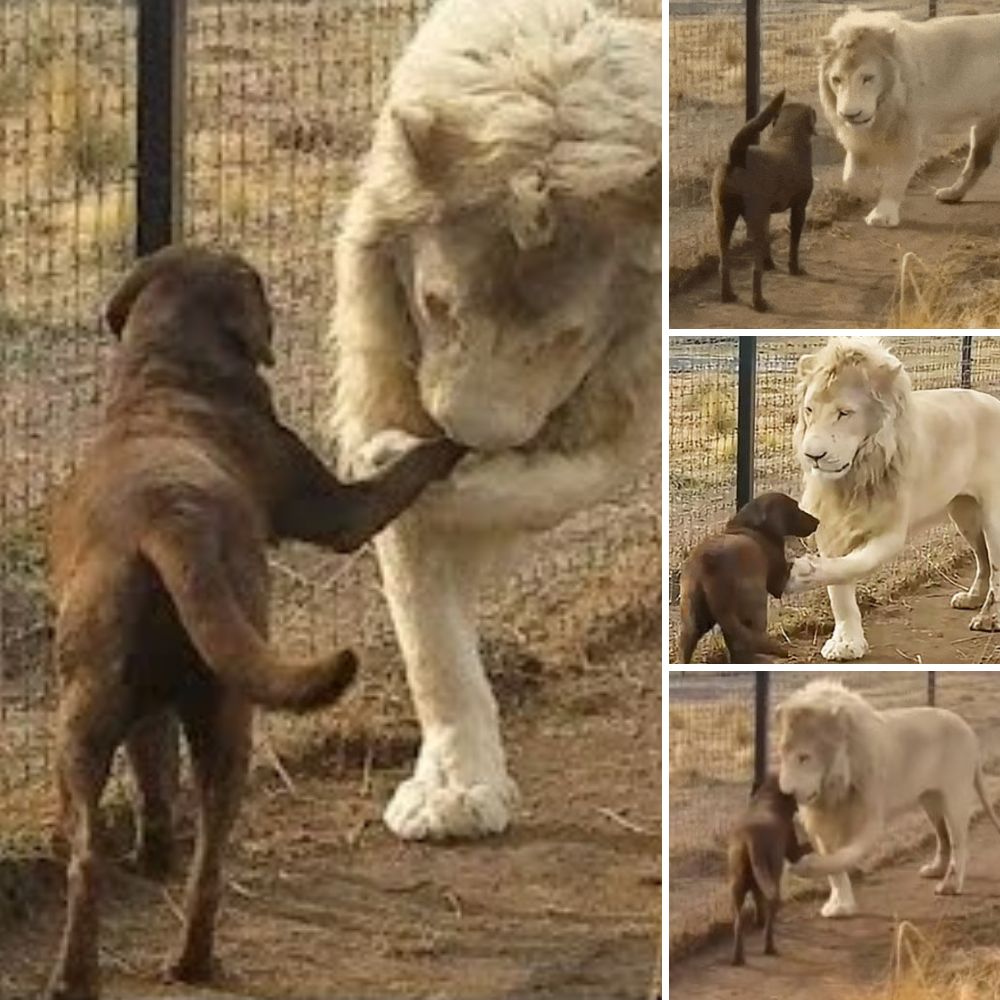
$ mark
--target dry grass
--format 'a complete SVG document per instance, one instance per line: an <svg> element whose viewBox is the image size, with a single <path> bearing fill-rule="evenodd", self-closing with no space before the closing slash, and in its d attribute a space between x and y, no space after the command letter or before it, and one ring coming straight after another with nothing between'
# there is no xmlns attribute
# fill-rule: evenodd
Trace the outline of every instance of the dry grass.
<svg viewBox="0 0 1000 1000"><path fill-rule="evenodd" d="M754 732L751 704L747 703L703 702L687 702L669 708L669 774L672 788L691 787L719 781L731 780L733 775L752 773Z"/></svg>
<svg viewBox="0 0 1000 1000"><path fill-rule="evenodd" d="M854 995L852 1000L992 1000L1000 995L1000 948L993 946L949 946L941 934L926 933L904 920L897 929L892 958L892 975L887 983Z"/></svg>
<svg viewBox="0 0 1000 1000"><path fill-rule="evenodd" d="M1000 327L1000 249L994 241L981 238L965 237L954 241L938 263L931 266L911 252L903 255L890 325L897 328L922 328L987 329Z"/></svg>

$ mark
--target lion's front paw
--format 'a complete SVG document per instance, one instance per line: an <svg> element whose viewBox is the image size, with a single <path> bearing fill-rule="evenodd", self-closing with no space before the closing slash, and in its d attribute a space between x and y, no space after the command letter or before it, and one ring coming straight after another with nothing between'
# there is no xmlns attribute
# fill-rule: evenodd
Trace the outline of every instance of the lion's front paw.
<svg viewBox="0 0 1000 1000"><path fill-rule="evenodd" d="M795 559L784 591L786 595L799 593L820 585L818 577L820 561L817 557L810 555L804 555Z"/></svg>
<svg viewBox="0 0 1000 1000"><path fill-rule="evenodd" d="M939 188L935 190L935 198L942 203L951 204L960 202L965 194L965 190L960 184L955 184L948 187Z"/></svg>
<svg viewBox="0 0 1000 1000"><path fill-rule="evenodd" d="M399 429L389 428L377 433L356 450L350 461L350 471L353 479L367 479L393 464L400 458L427 440Z"/></svg>
<svg viewBox="0 0 1000 1000"><path fill-rule="evenodd" d="M823 659L837 661L846 661L860 659L868 652L869 646L863 634L853 635L836 627L833 634L827 641L822 648Z"/></svg>
<svg viewBox="0 0 1000 1000"><path fill-rule="evenodd" d="M472 838L503 832L509 824L518 797L516 786L509 778L496 785L482 782L465 787L434 784L416 776L401 783L383 814L386 824L399 838L413 840L441 840L453 838Z"/></svg>
<svg viewBox="0 0 1000 1000"><path fill-rule="evenodd" d="M845 901L838 896L831 896L822 907L820 911L821 915L825 918L832 919L844 918L852 916L857 912L857 905L853 900Z"/></svg>
<svg viewBox="0 0 1000 1000"><path fill-rule="evenodd" d="M969 626L970 630L992 632L1000 631L1000 624L997 620L997 614L996 609L991 607L989 610L982 611L971 619Z"/></svg>
<svg viewBox="0 0 1000 1000"><path fill-rule="evenodd" d="M986 594L978 594L970 590L956 593L953 596L950 603L951 607L957 609L969 610L980 609L985 600Z"/></svg>
<svg viewBox="0 0 1000 1000"><path fill-rule="evenodd" d="M819 856L815 854L810 854L801 858L789 866L791 873L801 878L816 878L822 874L816 871Z"/></svg>
<svg viewBox="0 0 1000 1000"><path fill-rule="evenodd" d="M875 227L896 228L899 224L899 206L891 205L884 206L879 204L869 212L865 219L867 225Z"/></svg>

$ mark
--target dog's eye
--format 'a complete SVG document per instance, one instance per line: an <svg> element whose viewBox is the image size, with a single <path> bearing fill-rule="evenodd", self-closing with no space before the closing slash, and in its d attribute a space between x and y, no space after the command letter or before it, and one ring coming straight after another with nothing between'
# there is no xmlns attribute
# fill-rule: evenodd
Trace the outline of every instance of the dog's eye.
<svg viewBox="0 0 1000 1000"><path fill-rule="evenodd" d="M831 81L834 85L839 86L843 79L839 76L832 76Z"/></svg>
<svg viewBox="0 0 1000 1000"><path fill-rule="evenodd" d="M813 411L812 407L808 406L804 406L804 412L807 416L811 416Z"/></svg>
<svg viewBox="0 0 1000 1000"><path fill-rule="evenodd" d="M801 764L807 764L811 756L807 753L800 753L798 756L798 762Z"/></svg>

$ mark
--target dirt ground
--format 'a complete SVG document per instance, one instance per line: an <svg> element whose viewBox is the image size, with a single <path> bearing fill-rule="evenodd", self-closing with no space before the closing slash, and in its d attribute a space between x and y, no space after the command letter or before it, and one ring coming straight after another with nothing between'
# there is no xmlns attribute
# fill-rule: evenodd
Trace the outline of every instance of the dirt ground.
<svg viewBox="0 0 1000 1000"><path fill-rule="evenodd" d="M292 774L294 792L277 779L263 782L246 801L227 870L228 892L218 938L225 975L217 990L193 991L156 986L157 970L176 934L180 879L164 890L113 867L107 885L102 959L107 997L360 998L644 998L655 971L661 912L660 843L660 665L658 651L646 650L602 662L584 675L556 680L539 693L539 702L506 726L511 765L524 797L519 822L508 834L483 842L434 846L398 843L379 823L379 811L404 771L336 772L328 760ZM13 926L0 926L0 997L12 1000L36 996L56 947L62 917L60 892L40 889L25 918Z"/></svg>
<svg viewBox="0 0 1000 1000"><path fill-rule="evenodd" d="M741 301L725 304L718 301L718 279L715 271L689 289L669 296L670 329L723 328L793 329L814 328L884 328L903 253L911 251L930 263L942 256L954 236L994 236L1000 226L1000 169L990 168L963 204L948 206L933 198L933 188L952 182L959 169L957 162L946 163L914 179L902 207L902 223L897 230L867 227L862 219L870 206L855 210L850 217L804 235L801 256L807 275L795 279L787 274L787 223L776 218L771 221L776 237L773 251L779 269L764 275L764 294L771 307L765 314L750 309L750 260L743 253L733 269L733 285Z"/></svg>
<svg viewBox="0 0 1000 1000"><path fill-rule="evenodd" d="M916 869L928 859L929 849L917 851L855 882L860 914L849 920L825 920L818 915L821 898L789 903L781 911L776 933L777 957L763 957L758 931L747 938L747 964L743 969L729 966L730 938L724 938L675 965L669 972L671 1000L790 1000L808 995L811 1000L846 1000L852 989L878 983L887 975L895 929L901 920L913 921L921 930L961 937L966 944L976 940L995 946L1000 918L1000 839L990 823L979 821L972 830L970 862L965 894L959 897L936 897L931 883L918 877Z"/></svg>

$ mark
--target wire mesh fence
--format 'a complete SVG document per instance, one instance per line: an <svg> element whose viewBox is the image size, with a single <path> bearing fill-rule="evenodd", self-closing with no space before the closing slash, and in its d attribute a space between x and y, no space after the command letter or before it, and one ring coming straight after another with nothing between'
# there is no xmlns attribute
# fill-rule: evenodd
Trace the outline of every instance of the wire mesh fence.
<svg viewBox="0 0 1000 1000"><path fill-rule="evenodd" d="M725 158L729 142L745 120L746 46L746 0L687 0L669 5L670 233L672 267L688 269L712 250L715 240L709 199L712 172ZM810 102L819 114L818 135L813 143L814 174L817 182L816 204L821 193L836 186L844 156L821 112L817 87L819 41L848 6L839 0L760 0L761 42L761 90L764 100L785 88L788 100ZM850 4L866 10L895 11L907 19L924 20L935 6L939 15L999 12L1000 2L984 0L967 4L921 0L863 0ZM959 145L968 135L964 132L935 138L925 152L927 157Z"/></svg>
<svg viewBox="0 0 1000 1000"><path fill-rule="evenodd" d="M46 603L45 530L49 503L95 427L103 401L111 346L100 328L100 305L131 263L135 227L136 5L130 0L0 0L0 795L6 803L47 786L52 678L48 657L50 614ZM188 0L186 34L184 236L236 248L262 270L275 311L278 362L272 382L280 414L329 460L333 459L323 429L330 388L322 345L333 300L333 239L394 62L433 3L429 0ZM562 525L553 543L529 548L515 579L491 592L485 600L485 654L503 703L537 681L536 664L576 655L603 629L658 635L659 462L653 454L635 481L610 500ZM358 727L412 732L409 704L370 549L348 558L288 545L273 557L275 641L302 652L348 639L368 650L367 667L355 702ZM606 4L624 16L660 18L659 0L615 0ZM331 734L354 723L342 713L339 721L315 720L309 733ZM274 721L278 736L296 739L308 729Z"/></svg>
<svg viewBox="0 0 1000 1000"><path fill-rule="evenodd" d="M676 602L679 569L692 546L731 517L736 505L737 375L737 337L687 337L671 335L668 340L669 394L669 558L671 603ZM801 473L793 452L792 435L797 415L795 392L797 358L821 347L825 338L761 336L757 338L754 433L754 493L777 490L798 497L801 493ZM916 390L963 385L1000 396L1000 338L974 334L963 374L963 336L898 336L884 339L905 365ZM884 601L888 594L912 586L938 571L945 572L968 555L968 547L949 520L913 537L902 554L858 585L864 600ZM792 621L806 613L827 608L825 590L783 599L780 613Z"/></svg>
<svg viewBox="0 0 1000 1000"><path fill-rule="evenodd" d="M729 833L748 801L754 772L754 672L671 672L669 676L669 918L671 950L683 950L717 923L731 918L726 878L726 846ZM987 772L995 772L1000 755L1000 726L996 709L1000 703L1000 677L996 672L824 671L821 677L841 681L864 696L879 710L928 705L931 678L937 706L958 712L978 732ZM892 822L879 856L890 857L931 833L924 817L912 814ZM768 716L773 719L773 709L796 690L819 675L809 671L771 671ZM768 770L777 768L775 733L769 731ZM997 794L997 782L989 779L991 795ZM802 886L787 882L786 893Z"/></svg>

